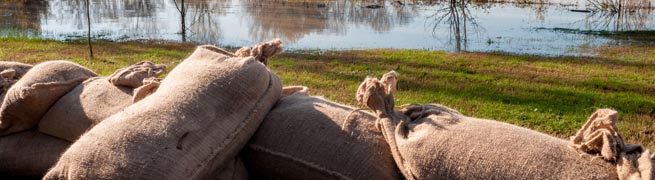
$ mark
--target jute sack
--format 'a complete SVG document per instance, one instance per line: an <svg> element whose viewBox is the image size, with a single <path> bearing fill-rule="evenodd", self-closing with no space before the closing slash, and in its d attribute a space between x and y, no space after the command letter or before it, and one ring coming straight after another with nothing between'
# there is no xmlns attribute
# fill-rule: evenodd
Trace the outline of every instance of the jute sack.
<svg viewBox="0 0 655 180"><path fill-rule="evenodd" d="M496 121L467 117L452 109L436 104L412 105L400 111L394 111L393 98L397 76L394 72L389 72L380 80L373 78L367 78L360 87L357 94L357 100L370 107L378 117L378 126L382 131L397 164L407 179L567 179L618 179L615 166L601 158L581 152L570 146L568 141L554 137L524 128Z"/></svg>
<svg viewBox="0 0 655 180"><path fill-rule="evenodd" d="M93 72L86 68L68 61L48 61L35 66L30 70L7 91L4 99L0 108L0 136L29 129L37 125L39 120L58 99L83 81L91 77L98 76Z"/></svg>
<svg viewBox="0 0 655 180"><path fill-rule="evenodd" d="M15 75L16 79L21 79L19 78L23 76L33 67L32 65L16 62L0 61L0 71L2 71L10 69L15 71Z"/></svg>
<svg viewBox="0 0 655 180"><path fill-rule="evenodd" d="M229 158L227 162L224 165L224 167L217 169L210 175L205 177L204 180L248 180L249 178L248 172L243 162L239 156L234 156L236 157Z"/></svg>
<svg viewBox="0 0 655 180"><path fill-rule="evenodd" d="M70 143L60 139L40 133L35 130L29 130L1 137L0 138L0 179L31 178L40 178L46 173L48 169L56 163L59 157L66 149L70 144Z"/></svg>
<svg viewBox="0 0 655 180"><path fill-rule="evenodd" d="M166 70L166 66L161 64L155 64L151 62L147 61L143 61L133 65L116 71L109 77L109 81L113 84L117 86L123 86L133 88L139 87L143 85L143 80L147 78L155 77L165 72Z"/></svg>
<svg viewBox="0 0 655 180"><path fill-rule="evenodd" d="M182 62L163 80L156 92L102 121L83 135L64 153L58 162L43 179L200 179L212 174L215 170L222 167L234 157L256 130L266 114L278 100L282 90L280 80L263 65L252 57L243 58L232 57L210 50L215 47L207 45L198 47L192 55Z"/></svg>
<svg viewBox="0 0 655 180"><path fill-rule="evenodd" d="M58 100L47 112L40 121L38 126L40 132L64 139L73 142L91 127L108 117L120 111L133 103L133 94L134 89L129 86L120 86L111 82L112 77L116 82L131 82L122 84L143 85L135 82L142 81L146 78L154 77L165 71L165 67L161 65L155 65L149 62L144 61L124 69L119 70L114 73L124 75L118 79L114 76L106 77L97 77L91 78L78 85L72 90Z"/></svg>
<svg viewBox="0 0 655 180"><path fill-rule="evenodd" d="M32 68L32 65L25 64L16 62L10 62L0 61L0 100L1 102L3 98L4 100L4 95L7 90L30 69Z"/></svg>
<svg viewBox="0 0 655 180"><path fill-rule="evenodd" d="M256 178L269 179L400 179L401 175L397 170L389 149L380 132L374 126L376 118L373 114L344 105L332 102L319 97L308 96L306 87L298 86L284 87L283 96L268 114L253 137L242 151L242 156L251 175Z"/></svg>
<svg viewBox="0 0 655 180"><path fill-rule="evenodd" d="M616 165L616 170L620 179L625 180L646 180L655 179L653 166L655 159L655 155L649 150L640 145L625 143L620 133L616 124L618 120L618 112L611 109L599 109L591 115L588 120L576 134L570 138L572 147L580 151L591 155L595 155L608 161Z"/></svg>

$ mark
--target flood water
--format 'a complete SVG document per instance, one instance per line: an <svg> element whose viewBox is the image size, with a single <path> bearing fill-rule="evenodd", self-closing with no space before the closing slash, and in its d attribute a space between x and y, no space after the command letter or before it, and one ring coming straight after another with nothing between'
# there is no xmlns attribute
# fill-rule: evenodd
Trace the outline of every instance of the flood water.
<svg viewBox="0 0 655 180"><path fill-rule="evenodd" d="M520 3L479 3L459 0L439 1L398 1L376 2L339 0L313 2L242 0L186 0L185 33L181 33L182 19L174 0L90 0L90 15L93 38L120 41L142 39L156 39L213 44L223 46L238 46L251 45L277 37L282 39L287 49L325 49L332 50L377 48L422 49L454 51L500 51L518 53L548 55L587 55L575 50L581 47L626 43L622 40L616 40L593 34L575 32L589 30L617 31L654 29L655 25L649 9L619 16L611 14L576 12L570 10L587 8L584 1L538 1L543 3L530 4ZM1 0L0 5L0 36L26 36L65 40L85 38L87 28L85 0ZM380 8L367 8L371 5L380 5Z"/></svg>

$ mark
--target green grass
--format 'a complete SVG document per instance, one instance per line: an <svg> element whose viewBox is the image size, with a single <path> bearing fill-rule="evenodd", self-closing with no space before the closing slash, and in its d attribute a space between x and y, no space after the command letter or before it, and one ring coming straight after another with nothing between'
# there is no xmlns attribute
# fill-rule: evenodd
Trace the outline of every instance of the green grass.
<svg viewBox="0 0 655 180"><path fill-rule="evenodd" d="M498 53L448 53L440 51L412 50L391 50L383 49L352 51L331 51L319 53L295 52L286 52L272 59L270 69L281 77L285 85L304 85L310 87L310 94L323 96L334 101L356 106L354 95L358 84L367 76L379 76L391 70L397 71L400 75L396 100L399 105L413 103L440 103L458 110L465 115L508 122L565 138L572 135L597 108L613 108L620 112L619 128L628 142L644 144L650 148L655 147L654 122L655 110L655 47L600 47L593 50L599 53L600 57L547 57ZM151 41L147 42L94 42L95 59L89 59L86 44L82 42L65 43L45 40L0 38L0 58L4 60L25 62L33 64L46 60L59 59L69 59L95 70L104 75L111 74L114 70L142 60L149 60L166 64L171 68L187 56L194 48L194 44L187 44Z"/></svg>

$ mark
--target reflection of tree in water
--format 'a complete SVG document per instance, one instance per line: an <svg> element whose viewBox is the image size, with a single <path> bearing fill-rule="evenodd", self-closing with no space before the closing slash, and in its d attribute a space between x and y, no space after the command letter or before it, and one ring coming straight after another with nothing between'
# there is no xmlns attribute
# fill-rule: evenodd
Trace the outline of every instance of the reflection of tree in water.
<svg viewBox="0 0 655 180"><path fill-rule="evenodd" d="M0 3L0 29L11 29L34 30L40 30L40 22L41 16L45 16L48 14L45 13L49 3L45 0L2 0Z"/></svg>
<svg viewBox="0 0 655 180"><path fill-rule="evenodd" d="M433 34L436 34L442 27L442 25L446 25L448 30L449 38L450 41L454 40L455 50L458 51L466 50L467 46L468 34L470 25L471 30L476 30L480 28L474 18L471 14L469 8L469 0L450 0L442 2L445 4L437 4L437 6L442 6L434 12L429 18L430 23L432 27Z"/></svg>
<svg viewBox="0 0 655 180"><path fill-rule="evenodd" d="M158 34L165 25L159 24L151 19L155 14L156 10L164 6L164 1L138 0L90 0L91 24L108 22L112 23L112 29L119 29L128 35L151 34ZM58 24L69 25L79 30L83 29L88 26L86 21L84 0L55 0L50 3L49 14L54 22Z"/></svg>
<svg viewBox="0 0 655 180"><path fill-rule="evenodd" d="M547 11L549 4L547 4L547 0L537 0L533 2L528 0L521 0L524 1L528 1L524 3L514 3L514 6L520 8L527 8L531 9L534 13L535 17L536 20L543 21L545 20Z"/></svg>
<svg viewBox="0 0 655 180"><path fill-rule="evenodd" d="M214 0L210 1L206 0L187 0L186 2L189 9L187 18L191 18L187 26L189 33L187 36L191 41L200 42L219 42L222 37L222 31L220 27L220 23L218 17L226 15L225 9L231 5L231 1L227 0Z"/></svg>
<svg viewBox="0 0 655 180"><path fill-rule="evenodd" d="M294 42L311 33L325 33L340 34L345 33L347 25L364 26L369 27L378 32L385 32L396 26L410 23L414 17L418 15L418 11L416 7L404 6L393 6L387 1L383 8L373 9L363 7L370 2L340 0L325 2L305 2L273 1L264 1L248 0L241 2L245 11L250 15L246 17L252 26L249 30L254 41L261 41L276 37L280 37L289 42Z"/></svg>
<svg viewBox="0 0 655 180"><path fill-rule="evenodd" d="M394 27L409 24L419 13L418 6L412 6L398 5L393 2L387 2L383 1L379 2L371 2L361 1L357 3L350 1L335 1L334 10L334 19L339 19L346 20L346 22L359 26L368 26L378 32L386 32L390 30ZM371 3L384 4L384 8L374 9L364 8L364 6Z"/></svg>
<svg viewBox="0 0 655 180"><path fill-rule="evenodd" d="M646 26L649 20L652 10L650 9L639 9L634 11L618 12L602 11L598 11L591 13L583 20L589 30L602 30L619 31L642 30L646 29Z"/></svg>

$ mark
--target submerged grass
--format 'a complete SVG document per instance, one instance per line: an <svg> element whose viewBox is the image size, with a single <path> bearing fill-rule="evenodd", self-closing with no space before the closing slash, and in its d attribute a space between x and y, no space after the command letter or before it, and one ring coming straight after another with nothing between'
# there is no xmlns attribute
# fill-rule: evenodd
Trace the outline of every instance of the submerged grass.
<svg viewBox="0 0 655 180"><path fill-rule="evenodd" d="M380 76L387 71L394 70L400 74L397 104L420 103L439 103L459 110L466 115L508 122L565 138L573 134L597 108L614 108L620 112L620 128L628 142L644 144L651 148L655 147L653 122L655 115L655 48L645 47L601 47L597 49L600 57L547 57L498 53L449 53L438 51L416 50L392 50L384 49L353 51L332 51L316 53L298 52L287 52L271 60L270 69L280 76L285 85L304 85L310 87L310 94L324 96L329 99L351 105L356 105L354 95L358 84L367 76ZM166 64L171 68L187 56L195 47L191 44L152 41L144 42L94 42L95 59L89 59L85 43L66 43L45 40L0 38L0 60L17 61L34 64L45 60L60 59L69 59L95 70L104 75L111 74L114 70L142 60L149 60Z"/></svg>

